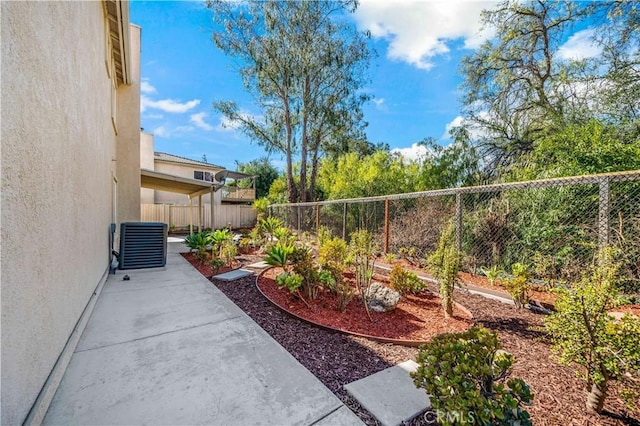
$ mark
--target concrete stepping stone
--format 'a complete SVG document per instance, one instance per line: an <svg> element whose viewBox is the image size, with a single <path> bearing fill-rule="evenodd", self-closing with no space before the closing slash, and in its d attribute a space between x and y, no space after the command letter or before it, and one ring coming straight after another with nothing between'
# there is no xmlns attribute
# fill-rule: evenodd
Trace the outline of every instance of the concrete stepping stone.
<svg viewBox="0 0 640 426"><path fill-rule="evenodd" d="M263 269L269 267L270 265L264 261L260 261L260 262L253 263L246 266L246 267L250 268L259 269Z"/></svg>
<svg viewBox="0 0 640 426"><path fill-rule="evenodd" d="M429 399L424 390L416 388L409 374L417 369L418 365L415 361L409 360L344 386L345 390L353 397L384 426L397 426L412 419L431 407Z"/></svg>
<svg viewBox="0 0 640 426"><path fill-rule="evenodd" d="M225 281L233 281L253 274L253 272L248 270L242 269L237 269L235 270L229 271L221 274L215 275L212 278Z"/></svg>

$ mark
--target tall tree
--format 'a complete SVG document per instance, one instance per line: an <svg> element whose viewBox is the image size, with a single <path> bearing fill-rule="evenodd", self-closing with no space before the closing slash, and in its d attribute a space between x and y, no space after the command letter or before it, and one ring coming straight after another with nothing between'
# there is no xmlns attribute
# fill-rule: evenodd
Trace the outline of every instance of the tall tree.
<svg viewBox="0 0 640 426"><path fill-rule="evenodd" d="M256 199L266 197L272 184L279 176L279 172L271 163L267 157L253 160L247 163L238 163L237 171L255 176Z"/></svg>
<svg viewBox="0 0 640 426"><path fill-rule="evenodd" d="M360 137L363 124L360 107L367 97L358 90L364 85L370 54L364 34L360 33L343 16L355 10L356 0L307 1L295 2L270 0L245 2L210 0L207 4L212 11L217 28L213 35L214 42L225 53L239 60L239 71L246 89L253 97L262 114L256 117L245 113L233 101L217 102L214 106L246 134L269 151L284 153L288 198L290 202L305 201L315 193L317 170L322 153L347 139ZM299 179L294 179L294 162L299 162Z"/></svg>

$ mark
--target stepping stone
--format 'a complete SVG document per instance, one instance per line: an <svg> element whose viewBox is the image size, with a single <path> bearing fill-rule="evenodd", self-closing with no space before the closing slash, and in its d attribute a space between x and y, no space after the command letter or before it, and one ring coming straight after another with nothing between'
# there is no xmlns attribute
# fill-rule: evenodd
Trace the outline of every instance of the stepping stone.
<svg viewBox="0 0 640 426"><path fill-rule="evenodd" d="M264 261L260 261L246 266L246 267L251 268L257 269L261 269L271 266Z"/></svg>
<svg viewBox="0 0 640 426"><path fill-rule="evenodd" d="M253 272L248 270L240 269L229 271L218 275L214 275L212 278L225 281L233 281L253 274Z"/></svg>
<svg viewBox="0 0 640 426"><path fill-rule="evenodd" d="M353 397L384 426L397 426L412 419L431 407L429 399L424 390L416 388L409 374L417 369L418 365L415 361L409 360L344 386L345 390Z"/></svg>

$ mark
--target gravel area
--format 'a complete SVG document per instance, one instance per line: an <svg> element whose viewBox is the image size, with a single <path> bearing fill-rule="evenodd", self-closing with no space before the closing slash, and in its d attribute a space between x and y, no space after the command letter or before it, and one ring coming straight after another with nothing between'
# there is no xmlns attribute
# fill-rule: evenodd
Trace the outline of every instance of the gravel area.
<svg viewBox="0 0 640 426"><path fill-rule="evenodd" d="M589 414L584 407L586 392L585 384L574 376L573 371L554 362L542 326L543 315L526 310L518 310L508 305L456 290L456 299L472 312L477 322L492 330L496 330L505 349L515 355L516 361L512 377L523 378L531 387L534 394L534 404L528 408L535 425L640 425L640 407L630 413L624 406L614 385L605 405L606 415L601 416ZM395 345L379 343L362 338L352 337L318 328L292 317L273 305L263 297L255 287L255 277L249 277L232 282L211 281L319 379L367 424L376 425L376 420L343 390L343 385L362 378L404 361L415 358L418 349ZM410 423L417 426L427 423L419 417Z"/></svg>

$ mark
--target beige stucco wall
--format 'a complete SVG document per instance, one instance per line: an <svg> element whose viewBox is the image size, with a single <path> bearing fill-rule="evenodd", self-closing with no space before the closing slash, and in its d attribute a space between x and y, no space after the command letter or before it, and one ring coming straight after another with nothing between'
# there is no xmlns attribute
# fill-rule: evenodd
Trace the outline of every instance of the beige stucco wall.
<svg viewBox="0 0 640 426"><path fill-rule="evenodd" d="M131 24L130 28L131 62L131 84L119 87L117 98L117 126L116 175L118 179L117 223L140 221L140 74L140 27Z"/></svg>
<svg viewBox="0 0 640 426"><path fill-rule="evenodd" d="M2 150L1 155L1 242L1 424L20 424L24 420L93 292L107 271L110 256L108 231L113 215L113 175L117 175L121 200L118 204L120 218L135 219L139 206L139 188L132 194L135 184L121 156L130 154L129 143L139 140L139 106L134 106L137 86L121 95L122 109L119 113L119 137L115 136L111 121L110 99L111 84L106 71L103 4L99 2L2 2L1 19L2 58L1 95L2 112L1 123ZM135 154L134 168L139 183L139 154Z"/></svg>
<svg viewBox="0 0 640 426"><path fill-rule="evenodd" d="M154 170L154 138L153 134L140 131L140 169ZM140 193L141 203L146 204L154 204L154 190L147 188L141 188Z"/></svg>
<svg viewBox="0 0 640 426"><path fill-rule="evenodd" d="M205 171L204 168L183 164L172 163L161 161L155 161L155 171L193 179L194 177L194 171ZM189 198L187 195L157 190L155 193L155 198L154 202L160 204L166 204L189 205ZM215 193L214 199L214 203L219 204L221 203L221 195L219 191ZM210 195L205 195L202 197L203 205L209 205L210 201ZM222 169L205 170L214 173ZM198 200L194 198L194 204L197 204Z"/></svg>

